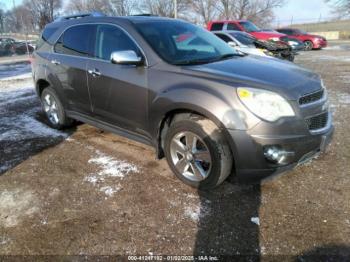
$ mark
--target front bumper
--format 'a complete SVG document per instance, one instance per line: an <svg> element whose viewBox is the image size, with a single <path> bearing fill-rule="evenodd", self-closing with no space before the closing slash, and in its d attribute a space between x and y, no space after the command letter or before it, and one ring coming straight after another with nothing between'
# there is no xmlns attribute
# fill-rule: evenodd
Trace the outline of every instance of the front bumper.
<svg viewBox="0 0 350 262"><path fill-rule="evenodd" d="M326 46L328 45L326 40L322 40L320 41L315 41L314 44L314 48L317 49L328 47Z"/></svg>
<svg viewBox="0 0 350 262"><path fill-rule="evenodd" d="M282 135L278 134L278 130L275 134L267 135L257 135L253 132L236 130L229 130L230 135L232 138L231 147L234 151L236 176L239 182L256 182L270 178L285 172L300 164L304 163L325 150L332 138L334 130L334 126L330 123L327 128L316 134L313 134L309 132L302 135ZM286 158L284 164L278 164L268 161L264 155L264 146L277 145L289 152L295 152ZM289 127L292 129L298 130L298 123L297 125Z"/></svg>

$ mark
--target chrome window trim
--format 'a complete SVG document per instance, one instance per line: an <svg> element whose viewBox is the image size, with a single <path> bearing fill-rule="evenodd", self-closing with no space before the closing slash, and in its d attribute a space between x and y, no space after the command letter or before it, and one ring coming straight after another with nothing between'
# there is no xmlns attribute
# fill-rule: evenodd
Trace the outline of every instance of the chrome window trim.
<svg viewBox="0 0 350 262"><path fill-rule="evenodd" d="M64 54L55 52L54 48L57 43L64 33L69 29L73 27L84 25L109 25L114 26L123 31L134 43L139 49L141 52L145 60L145 67L147 68L149 65L147 57L144 51L133 37L123 28L119 25L113 24L114 23L102 22L89 22L85 23L82 23L71 25L65 28L61 33L57 39L52 46L51 51L55 54L67 56L72 57L76 57L81 58L88 59L105 62L111 64L111 61L103 60L105 59L96 58L95 56L91 57L87 56L83 56Z"/></svg>

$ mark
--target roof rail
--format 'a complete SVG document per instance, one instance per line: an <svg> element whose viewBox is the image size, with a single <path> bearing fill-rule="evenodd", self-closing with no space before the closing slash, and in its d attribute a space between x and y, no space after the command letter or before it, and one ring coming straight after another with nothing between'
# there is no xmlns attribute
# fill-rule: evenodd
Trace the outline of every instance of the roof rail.
<svg viewBox="0 0 350 262"><path fill-rule="evenodd" d="M98 12L92 12L90 13L80 13L73 15L71 15L60 17L56 19L55 18L55 22L67 20L76 19L87 17L101 17L105 16L105 14Z"/></svg>
<svg viewBox="0 0 350 262"><path fill-rule="evenodd" d="M153 14L147 13L142 13L140 14L135 14L131 16L158 16Z"/></svg>

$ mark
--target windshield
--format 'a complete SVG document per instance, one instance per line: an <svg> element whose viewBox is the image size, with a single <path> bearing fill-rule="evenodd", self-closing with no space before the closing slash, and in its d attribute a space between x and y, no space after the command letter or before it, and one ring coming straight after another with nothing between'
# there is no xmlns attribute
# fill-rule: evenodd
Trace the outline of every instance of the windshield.
<svg viewBox="0 0 350 262"><path fill-rule="evenodd" d="M244 45L250 46L254 46L254 42L255 44L256 39L248 34L236 33L230 33L230 35L234 37L237 40Z"/></svg>
<svg viewBox="0 0 350 262"><path fill-rule="evenodd" d="M256 32L261 31L260 28L259 28L254 24L253 23L248 21L243 21L245 22L239 22L242 27L243 25L243 29L244 28L246 32Z"/></svg>
<svg viewBox="0 0 350 262"><path fill-rule="evenodd" d="M208 31L188 23L177 21L163 21L139 22L134 24L137 29L157 54L168 63L178 65L208 63L228 58L239 54L223 41Z"/></svg>
<svg viewBox="0 0 350 262"><path fill-rule="evenodd" d="M299 29L298 29L294 31L297 32L295 33L302 35L309 34L307 32Z"/></svg>

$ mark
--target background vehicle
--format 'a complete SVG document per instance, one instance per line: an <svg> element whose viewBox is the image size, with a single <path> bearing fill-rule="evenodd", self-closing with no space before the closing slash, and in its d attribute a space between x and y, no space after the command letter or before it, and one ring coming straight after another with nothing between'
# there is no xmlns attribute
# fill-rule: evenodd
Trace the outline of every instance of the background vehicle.
<svg viewBox="0 0 350 262"><path fill-rule="evenodd" d="M34 54L32 63L35 86L51 126L58 129L71 125L73 118L156 147L158 158L165 156L171 169L179 179L191 186L202 188L212 188L220 184L232 173L247 181L256 180L291 169L301 161L305 161L325 148L331 138L333 130L331 116L327 107L327 96L319 76L296 65L275 59L243 55L206 30L183 21L156 17L97 17L90 15L66 17L45 27L42 40Z"/></svg>
<svg viewBox="0 0 350 262"><path fill-rule="evenodd" d="M0 46L3 47L3 51L7 54L26 54L29 50L29 53L32 53L34 51L34 47L29 43L28 44L28 48L26 42L18 41L12 38L0 38Z"/></svg>
<svg viewBox="0 0 350 262"><path fill-rule="evenodd" d="M284 28L279 28L281 29L276 29L276 31L297 39L305 43L305 50L309 51L313 49L319 49L323 48L327 46L327 42L326 38L322 37L323 36L309 34L306 32L298 29Z"/></svg>
<svg viewBox="0 0 350 262"><path fill-rule="evenodd" d="M283 34L276 32L272 32L264 31L262 30L253 23L249 21L245 20L224 20L222 21L210 21L207 26L207 29L210 31L232 30L246 32L250 34L256 38L260 40L270 40L279 41L281 37L285 36L285 34Z"/></svg>
<svg viewBox="0 0 350 262"><path fill-rule="evenodd" d="M249 34L244 32L234 31L213 31L213 33L234 48L238 49L244 53L263 56L280 58L281 59L285 59L290 61L294 61L294 53L292 50L292 48L283 42L277 41L261 41L257 39Z"/></svg>
<svg viewBox="0 0 350 262"><path fill-rule="evenodd" d="M282 36L281 40L286 43L291 47L293 51L297 52L300 51L304 51L305 49L305 44L301 41L295 38L287 36L283 37Z"/></svg>

